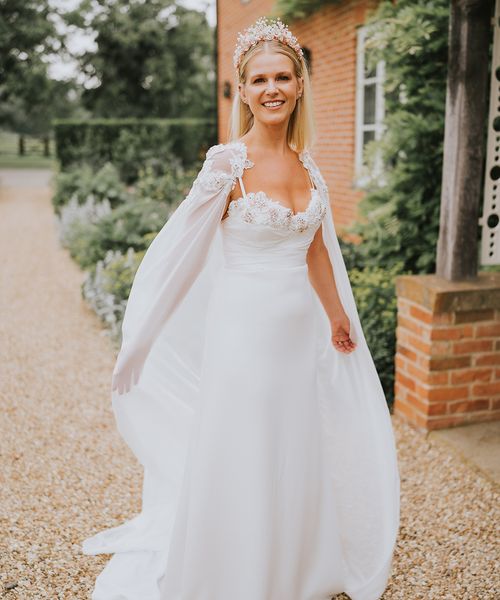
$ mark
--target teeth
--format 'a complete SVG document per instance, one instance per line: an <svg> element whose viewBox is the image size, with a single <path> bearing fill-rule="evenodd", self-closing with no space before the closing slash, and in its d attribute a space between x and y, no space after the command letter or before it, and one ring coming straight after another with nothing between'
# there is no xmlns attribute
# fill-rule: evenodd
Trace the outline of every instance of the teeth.
<svg viewBox="0 0 500 600"><path fill-rule="evenodd" d="M264 106L268 106L271 107L280 105L284 102L282 101L276 101L274 102L268 102L264 103Z"/></svg>

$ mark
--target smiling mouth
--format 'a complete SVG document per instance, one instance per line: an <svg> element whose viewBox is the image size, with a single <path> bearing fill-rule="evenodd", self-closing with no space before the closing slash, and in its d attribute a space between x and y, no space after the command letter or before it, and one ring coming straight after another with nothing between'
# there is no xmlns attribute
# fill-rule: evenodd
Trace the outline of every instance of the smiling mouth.
<svg viewBox="0 0 500 600"><path fill-rule="evenodd" d="M284 101L280 101L271 101L261 104L265 107L271 109L276 109L283 105L284 103Z"/></svg>

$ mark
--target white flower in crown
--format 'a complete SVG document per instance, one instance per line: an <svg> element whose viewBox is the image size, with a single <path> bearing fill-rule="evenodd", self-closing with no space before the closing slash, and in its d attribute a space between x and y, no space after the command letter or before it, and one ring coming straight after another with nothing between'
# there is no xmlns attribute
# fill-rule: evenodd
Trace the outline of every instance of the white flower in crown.
<svg viewBox="0 0 500 600"><path fill-rule="evenodd" d="M254 24L238 34L237 42L233 58L233 65L237 70L242 57L249 49L260 41L276 39L293 48L299 57L303 58L303 53L297 39L290 31L286 25L278 18L274 20L269 20L265 17L260 17Z"/></svg>

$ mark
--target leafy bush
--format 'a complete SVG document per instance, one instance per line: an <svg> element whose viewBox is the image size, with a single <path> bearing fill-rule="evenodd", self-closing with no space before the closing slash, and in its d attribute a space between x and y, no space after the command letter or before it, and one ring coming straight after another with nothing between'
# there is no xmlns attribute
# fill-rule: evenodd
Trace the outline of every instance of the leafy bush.
<svg viewBox="0 0 500 600"><path fill-rule="evenodd" d="M119 251L108 251L102 260L98 261L94 268L89 272L82 286L82 295L89 304L109 329L110 335L115 342L120 343L121 327L127 301L135 274L144 255L144 251L136 252L130 247L125 254Z"/></svg>
<svg viewBox="0 0 500 600"><path fill-rule="evenodd" d="M149 244L147 234L156 234L167 220L172 210L170 206L153 201L142 201L140 202L129 202L115 209L96 223L80 224L74 228L71 243L68 247L71 255L83 269L88 269L105 257L109 250L125 253L130 246L136 251L145 250Z"/></svg>
<svg viewBox="0 0 500 600"><path fill-rule="evenodd" d="M395 277L402 274L402 264L400 263L387 270L379 268L352 269L349 275L360 318L368 345L378 372L388 403L392 404L394 400L394 361L396 337L397 309L397 300L395 290Z"/></svg>
<svg viewBox="0 0 500 600"><path fill-rule="evenodd" d="M96 202L94 196L90 195L84 203L81 205L75 193L66 205L61 207L59 218L56 218L60 242L65 247L72 247L75 239L79 237L81 230L90 225L96 224L104 217L110 214L112 209L108 200L106 199L101 202Z"/></svg>
<svg viewBox="0 0 500 600"><path fill-rule="evenodd" d="M353 269L362 269L362 262L359 257L359 244L354 243L343 239L339 236L338 238L339 244L347 270L350 271Z"/></svg>
<svg viewBox="0 0 500 600"><path fill-rule="evenodd" d="M96 174L88 164L57 175L56 182L56 191L52 201L56 214L60 214L61 208L72 199L76 198L77 202L81 204L86 202L89 197L93 198L96 203L106 200L114 207L127 201L129 197L125 186L120 179L118 172L111 163L106 163Z"/></svg>
<svg viewBox="0 0 500 600"><path fill-rule="evenodd" d="M186 197L191 187L199 169L191 169L185 170L179 162L172 161L169 166L169 169L163 174L156 173L154 168L150 166L140 170L139 177L134 187L134 193L138 199L145 200L151 200L159 202L165 202L173 206L177 204Z"/></svg>

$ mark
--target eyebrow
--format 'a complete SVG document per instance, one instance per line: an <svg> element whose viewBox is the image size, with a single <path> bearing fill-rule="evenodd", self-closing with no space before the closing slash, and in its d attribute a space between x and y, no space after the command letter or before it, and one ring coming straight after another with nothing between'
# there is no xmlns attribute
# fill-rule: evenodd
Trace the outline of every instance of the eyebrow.
<svg viewBox="0 0 500 600"><path fill-rule="evenodd" d="M279 71L281 72L277 72L276 75L283 75L281 74L291 75L290 71ZM261 74L255 74L250 77L252 78L257 77L261 77L267 75L265 74L259 73Z"/></svg>

